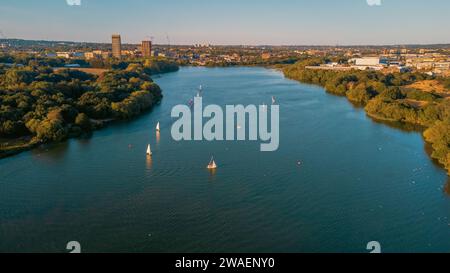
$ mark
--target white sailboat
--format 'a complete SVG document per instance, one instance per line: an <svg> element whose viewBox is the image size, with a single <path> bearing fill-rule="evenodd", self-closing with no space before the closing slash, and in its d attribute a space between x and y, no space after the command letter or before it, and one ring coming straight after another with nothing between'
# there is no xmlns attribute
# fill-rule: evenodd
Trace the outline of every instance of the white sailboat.
<svg viewBox="0 0 450 273"><path fill-rule="evenodd" d="M203 88L202 85L200 85L196 96L199 97L203 96L202 95Z"/></svg>
<svg viewBox="0 0 450 273"><path fill-rule="evenodd" d="M213 157L212 157L210 162L207 167L207 169L214 170L212 169L217 169L217 164L215 162Z"/></svg>
<svg viewBox="0 0 450 273"><path fill-rule="evenodd" d="M158 122L156 126L156 131L158 131L159 133L160 129L160 123Z"/></svg>
<svg viewBox="0 0 450 273"><path fill-rule="evenodd" d="M146 154L149 156L153 155L152 154L151 147L149 143L147 149Z"/></svg>
<svg viewBox="0 0 450 273"><path fill-rule="evenodd" d="M272 104L275 104L276 102L276 100L274 96L272 96Z"/></svg>

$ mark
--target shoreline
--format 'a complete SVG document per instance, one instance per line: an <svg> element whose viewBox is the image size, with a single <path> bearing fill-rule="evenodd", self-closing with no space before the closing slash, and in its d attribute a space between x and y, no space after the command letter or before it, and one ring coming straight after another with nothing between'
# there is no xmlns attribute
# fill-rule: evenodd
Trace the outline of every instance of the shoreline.
<svg viewBox="0 0 450 273"><path fill-rule="evenodd" d="M155 60L155 63L144 67L142 63L136 64L129 69L131 62L126 69L70 68L53 68L49 71L41 72L47 75L52 75L60 70L68 71L63 77L71 79L76 78L83 82L87 87L79 94L72 92L61 93L61 91L55 90L65 101L54 105L55 110L49 118L49 112L23 120L16 118L10 123L15 124L22 122L29 132L5 134L0 140L0 159L10 157L46 144L61 143L73 138L81 137L103 128L112 123L134 119L152 110L154 106L158 105L163 98L161 88L153 81L153 77L160 77L160 75L179 71L179 67L176 63L166 60ZM73 116L63 116L62 103L72 110L69 114L77 113ZM31 95L25 91L34 80L33 77L31 82L25 85L19 93L26 97ZM33 107L29 107L26 113L32 113L37 102L33 102ZM126 81L126 85L120 85L119 80ZM43 128L39 137L38 128ZM107 106L107 114L97 112L105 111ZM31 123L31 130L25 123ZM93 71L100 71L97 76ZM78 71L70 75L70 71ZM93 108L99 106L100 110ZM5 97L11 95L5 93ZM76 119L80 117L78 124ZM36 72L34 77L40 73ZM84 99L82 95L87 95ZM79 103L80 98L83 102ZM55 82L52 87L56 86Z"/></svg>
<svg viewBox="0 0 450 273"><path fill-rule="evenodd" d="M336 94L328 91L325 86L319 85L321 84L316 84L304 82L288 76L282 71L285 77L292 80L305 84L310 84L318 86L324 89L327 94L341 97L345 97L354 107L363 107L366 115L370 118L376 122L380 122L387 126L390 122L393 127L398 127L393 125L395 124L407 126L412 126L416 132L420 132L425 145L429 145L433 150L432 145L434 144L430 142L425 138L424 133L428 128L418 123L413 123L382 117L372 113L368 112L363 105L359 106L355 105L355 102L353 101L345 95ZM450 168L448 168L436 158L432 157L432 151L427 153L433 163L435 163L447 173L448 178L450 178ZM401 128L396 128L397 130L401 130Z"/></svg>
<svg viewBox="0 0 450 273"><path fill-rule="evenodd" d="M401 126L412 126L412 130L420 132L424 141L424 144L432 146L433 143L427 141L424 135L424 132L427 128L417 123L412 123L393 119L384 117L368 112L363 105L356 105L355 102L346 96L330 92L323 86L319 84L312 84L324 88L324 91L330 95L346 97L348 102L349 102L355 107L363 107L366 115L374 121L382 123L389 126L396 127L396 129L402 130ZM36 141L32 138L29 142L21 145L2 148L0 148L0 160L5 158L14 156L23 152L29 151L40 146L46 144L57 143L59 142L42 142ZM160 101L141 113L137 116L130 119L116 119L118 118L103 120L92 120L93 124L95 124L94 129L90 132L85 132L75 136L70 136L62 141L61 142L69 141L69 139L82 137L88 133L92 133L114 123L121 122L137 118L146 112L151 111L155 105L160 104ZM263 66L256 65L252 66L242 65L239 67L260 67L266 69L274 70L283 73L284 77L305 84L309 84L311 83L304 82L288 76L284 73L283 68L285 67ZM431 160L439 165L443 169L447 171L447 174L450 178L450 169L447 169L444 164L440 163L437 159L433 157L431 153L427 153ZM197 67L199 66L182 65L180 67ZM154 74L154 76L163 74L167 73L157 73L159 74ZM208 68L217 68L215 67L205 67ZM220 69L224 67L216 67ZM231 67L237 67L236 65Z"/></svg>
<svg viewBox="0 0 450 273"><path fill-rule="evenodd" d="M85 137L94 133L111 125L123 122L131 121L138 118L143 115L152 111L154 107L158 105L160 102L160 100L148 109L143 111L138 115L134 117L127 119L120 119L116 118L112 119L98 120L92 119L91 122L96 125L94 127L91 131L81 133L77 135L70 135L65 139L59 142L53 141L48 142L36 141L30 135L31 139L28 142L21 145L12 146L3 148L0 142L0 160L14 156L24 152L30 151L34 149L38 148L43 145L49 145L54 144L63 143L71 139L75 139ZM11 139L11 141L18 140L16 139Z"/></svg>

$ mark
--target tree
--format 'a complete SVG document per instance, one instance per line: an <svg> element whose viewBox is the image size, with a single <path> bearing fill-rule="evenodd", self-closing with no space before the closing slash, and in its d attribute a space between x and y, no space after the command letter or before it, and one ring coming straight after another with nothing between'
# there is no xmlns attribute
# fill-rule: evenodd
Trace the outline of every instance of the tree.
<svg viewBox="0 0 450 273"><path fill-rule="evenodd" d="M53 120L47 119L41 122L40 122L36 130L37 135L36 137L40 140L45 142L48 141L54 141L58 142L63 140L63 139L67 138L68 134L68 132L66 128L65 128L60 120Z"/></svg>
<svg viewBox="0 0 450 273"><path fill-rule="evenodd" d="M92 128L91 120L90 119L86 114L82 113L78 114L75 120L75 124L81 128L85 131L90 131Z"/></svg>

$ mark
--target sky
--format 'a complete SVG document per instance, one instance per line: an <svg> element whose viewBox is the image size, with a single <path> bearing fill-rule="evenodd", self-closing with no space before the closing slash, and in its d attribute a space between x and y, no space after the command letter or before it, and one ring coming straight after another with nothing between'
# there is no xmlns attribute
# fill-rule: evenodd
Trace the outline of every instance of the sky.
<svg viewBox="0 0 450 273"><path fill-rule="evenodd" d="M165 44L189 44L204 43L228 45L381 45L450 43L450 1L446 0L0 0L0 36L11 38L94 42L109 42L113 33L121 34L123 43L135 43L153 37L154 43Z"/></svg>

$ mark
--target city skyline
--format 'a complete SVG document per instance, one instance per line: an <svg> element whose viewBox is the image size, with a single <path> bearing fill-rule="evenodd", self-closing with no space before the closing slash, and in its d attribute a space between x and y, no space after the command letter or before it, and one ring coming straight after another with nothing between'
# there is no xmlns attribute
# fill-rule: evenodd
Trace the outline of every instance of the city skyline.
<svg viewBox="0 0 450 273"><path fill-rule="evenodd" d="M426 1L416 0L406 2L398 0L382 1L380 6L376 0L372 6L365 0L331 1L327 0L313 1L302 1L286 0L282 2L271 0L239 2L235 0L225 2L200 0L188 3L177 0L167 3L157 0L151 2L140 0L124 3L125 1L83 0L81 5L68 5L65 0L20 1L4 0L0 6L0 29L4 37L22 39L92 42L108 43L112 33L120 33L124 44L137 44L152 37L155 44L166 44L181 45L203 43L226 45L392 45L415 44L450 44L450 30L438 27L450 24L447 14L450 9L450 3L437 0Z"/></svg>

